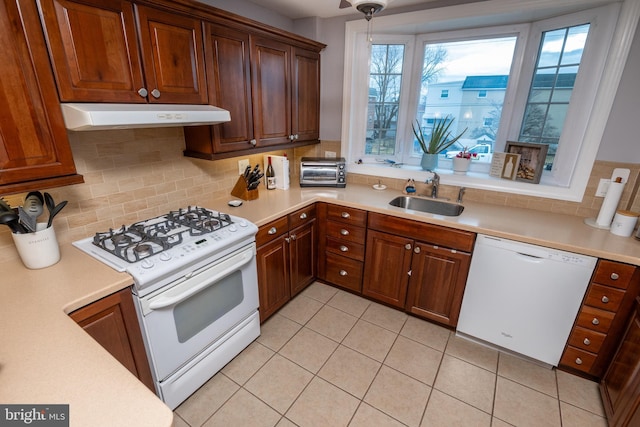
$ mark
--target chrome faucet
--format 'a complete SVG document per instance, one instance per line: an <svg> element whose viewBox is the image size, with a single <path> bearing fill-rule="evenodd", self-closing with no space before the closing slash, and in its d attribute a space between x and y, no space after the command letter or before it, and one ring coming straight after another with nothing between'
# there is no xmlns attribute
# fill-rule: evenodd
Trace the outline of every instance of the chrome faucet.
<svg viewBox="0 0 640 427"><path fill-rule="evenodd" d="M460 204L463 202L463 196L465 192L466 188L464 187L460 187L457 200L457 203Z"/></svg>
<svg viewBox="0 0 640 427"><path fill-rule="evenodd" d="M438 198L438 193L440 177L435 171L429 170L427 171L433 174L431 178L426 180L426 183L430 183L432 184L432 188L431 197L435 199L436 198Z"/></svg>

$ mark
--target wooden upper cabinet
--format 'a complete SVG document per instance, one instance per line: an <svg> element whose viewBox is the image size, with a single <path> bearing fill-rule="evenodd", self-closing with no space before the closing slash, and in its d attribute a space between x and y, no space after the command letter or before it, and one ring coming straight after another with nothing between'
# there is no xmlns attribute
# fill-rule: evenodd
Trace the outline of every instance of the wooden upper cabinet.
<svg viewBox="0 0 640 427"><path fill-rule="evenodd" d="M200 20L141 6L134 6L130 1L114 0L38 0L41 19L45 32L61 101L144 103L149 102L206 104L208 100L206 85L202 31Z"/></svg>
<svg viewBox="0 0 640 427"><path fill-rule="evenodd" d="M320 85L320 56L318 52L299 48L293 48L293 57L292 72L293 76L292 95L292 133L296 139L301 141L316 140L319 138Z"/></svg>
<svg viewBox="0 0 640 427"><path fill-rule="evenodd" d="M0 193L5 194L83 182L82 177L77 175L57 96L35 2L27 0L5 0L0 5L0 43L3 47L3 57L0 63L0 101L4 107L0 109Z"/></svg>

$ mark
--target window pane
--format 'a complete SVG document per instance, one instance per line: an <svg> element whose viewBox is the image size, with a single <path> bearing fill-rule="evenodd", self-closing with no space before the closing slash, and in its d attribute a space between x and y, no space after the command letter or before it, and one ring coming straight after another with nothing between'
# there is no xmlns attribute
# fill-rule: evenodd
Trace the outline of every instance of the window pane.
<svg viewBox="0 0 640 427"><path fill-rule="evenodd" d="M401 88L405 46L401 44L373 44L371 50L369 85L369 96L367 118L367 126L365 150L366 155L394 155L396 151L396 132Z"/></svg>
<svg viewBox="0 0 640 427"><path fill-rule="evenodd" d="M519 137L519 141L550 144L544 169L551 170L564 123L587 37L589 24L576 26L553 30L544 33L541 42L534 75L531 86Z"/></svg>
<svg viewBox="0 0 640 427"><path fill-rule="evenodd" d="M515 47L516 37L505 37L425 44L422 78L417 116L426 136L430 134L434 119L448 117L454 120L450 130L452 138L467 129L462 138L445 151L459 150L463 147L471 148L479 144L486 144L481 151L486 152L493 145L500 122L501 114ZM477 158L481 162L491 162L491 155L487 155ZM422 154L415 140L413 155L418 156ZM446 91L448 98L441 98Z"/></svg>

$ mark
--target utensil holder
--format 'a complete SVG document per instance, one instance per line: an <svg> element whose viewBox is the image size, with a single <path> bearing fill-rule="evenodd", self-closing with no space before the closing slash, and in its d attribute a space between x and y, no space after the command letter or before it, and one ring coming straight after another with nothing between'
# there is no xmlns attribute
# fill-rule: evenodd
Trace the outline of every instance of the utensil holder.
<svg viewBox="0 0 640 427"><path fill-rule="evenodd" d="M231 192L231 195L247 201L254 200L259 197L259 192L257 188L252 190L248 190L247 187L248 184L244 176L240 176L234 187Z"/></svg>
<svg viewBox="0 0 640 427"><path fill-rule="evenodd" d="M12 234L12 238L24 265L30 269L41 269L56 264L60 259L60 251L55 232L53 226L47 228L47 223L37 223L37 232L20 234Z"/></svg>

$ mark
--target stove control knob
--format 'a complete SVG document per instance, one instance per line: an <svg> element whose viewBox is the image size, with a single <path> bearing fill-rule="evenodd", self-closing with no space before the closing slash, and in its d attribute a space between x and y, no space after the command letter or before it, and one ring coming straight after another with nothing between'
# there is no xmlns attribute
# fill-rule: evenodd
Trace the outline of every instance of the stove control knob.
<svg viewBox="0 0 640 427"><path fill-rule="evenodd" d="M238 231L237 230L237 227L233 224L229 226L229 231L234 232Z"/></svg>
<svg viewBox="0 0 640 427"><path fill-rule="evenodd" d="M246 221L244 220L240 220L238 224L242 227L247 227L248 225Z"/></svg>
<svg viewBox="0 0 640 427"><path fill-rule="evenodd" d="M166 252L162 252L159 257L161 261L167 261L171 260L172 257L171 254L170 254Z"/></svg>
<svg viewBox="0 0 640 427"><path fill-rule="evenodd" d="M143 261L142 259L141 266L145 269L149 269L154 267L154 262L148 259L144 259Z"/></svg>

